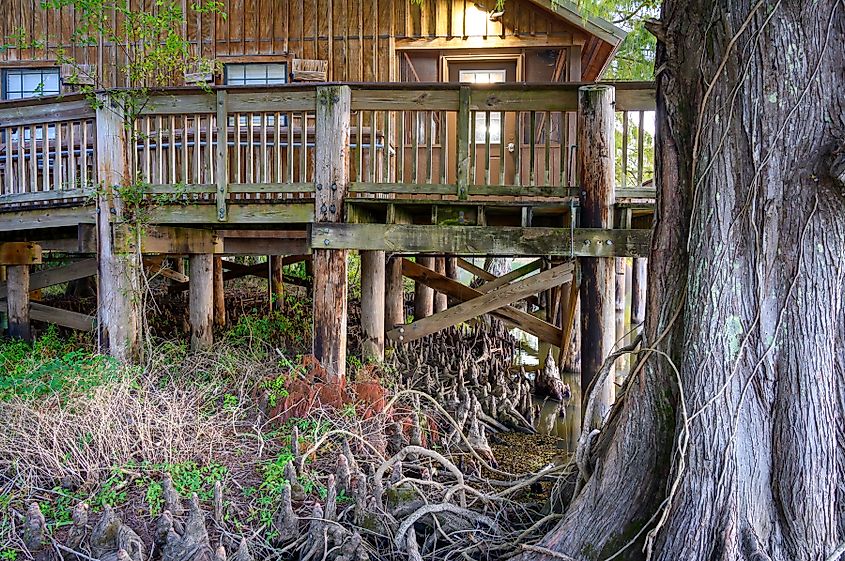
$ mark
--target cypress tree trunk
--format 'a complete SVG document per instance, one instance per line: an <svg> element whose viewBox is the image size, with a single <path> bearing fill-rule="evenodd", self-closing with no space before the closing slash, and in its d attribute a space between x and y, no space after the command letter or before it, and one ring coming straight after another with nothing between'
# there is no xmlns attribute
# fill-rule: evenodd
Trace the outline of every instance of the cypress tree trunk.
<svg viewBox="0 0 845 561"><path fill-rule="evenodd" d="M539 545L578 559L605 559L639 534L621 558L671 560L825 560L843 540L843 418L845 358L845 197L843 143L845 136L845 56L845 6L837 0L767 2L763 1L665 0L658 33L657 215L648 271L650 301L645 328L645 365L633 376L592 450L593 473L558 525ZM531 554L526 559L548 559L542 554Z"/></svg>

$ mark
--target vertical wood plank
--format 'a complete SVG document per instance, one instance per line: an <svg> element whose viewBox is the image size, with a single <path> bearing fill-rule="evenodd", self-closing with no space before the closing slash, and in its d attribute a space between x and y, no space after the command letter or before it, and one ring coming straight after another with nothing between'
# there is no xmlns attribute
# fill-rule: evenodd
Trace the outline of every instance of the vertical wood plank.
<svg viewBox="0 0 845 561"><path fill-rule="evenodd" d="M459 104L457 119L457 156L456 161L457 195L460 200L466 200L468 196L469 168L470 155L469 134L469 129L470 113L469 109L471 92L470 88L466 86L460 87Z"/></svg>
<svg viewBox="0 0 845 561"><path fill-rule="evenodd" d="M189 290L189 313L191 333L191 349L196 350L205 350L211 348L213 341L214 279L214 256L210 254L191 254L189 258L190 277Z"/></svg>
<svg viewBox="0 0 845 561"><path fill-rule="evenodd" d="M10 265L6 267L7 275L7 300L8 322L8 337L21 339L25 341L31 340L30 312L30 300L29 296L30 282L30 265Z"/></svg>
<svg viewBox="0 0 845 561"><path fill-rule="evenodd" d="M216 116L217 125L216 162L217 171L216 176L216 200L218 221L227 221L228 180L228 119L227 96L226 90L218 90L216 107L217 111Z"/></svg>

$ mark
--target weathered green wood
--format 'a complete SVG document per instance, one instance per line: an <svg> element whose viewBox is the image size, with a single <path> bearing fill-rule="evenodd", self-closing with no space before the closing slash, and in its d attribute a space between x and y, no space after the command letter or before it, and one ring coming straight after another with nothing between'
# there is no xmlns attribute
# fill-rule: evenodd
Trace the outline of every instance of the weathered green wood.
<svg viewBox="0 0 845 561"><path fill-rule="evenodd" d="M412 341L446 328L479 316L546 289L568 282L572 279L573 265L565 264L510 285L504 286L436 314L388 332L387 337L394 341L407 342Z"/></svg>
<svg viewBox="0 0 845 561"><path fill-rule="evenodd" d="M267 224L290 223L308 223L314 221L314 208L310 201L303 201L299 203L290 202L269 204L253 203L229 203L228 208L228 222L232 224ZM158 206L149 209L149 223L156 224L214 224L218 222L216 204L194 204Z"/></svg>
<svg viewBox="0 0 845 561"><path fill-rule="evenodd" d="M650 239L650 230L622 230L578 228L574 230L574 243L570 244L571 230L566 228L462 226L355 224L315 224L312 230L311 248L357 249L362 250L385 250L391 252L472 255L541 256L547 255L585 257L642 257L648 254Z"/></svg>
<svg viewBox="0 0 845 561"><path fill-rule="evenodd" d="M30 274L29 290L31 291L95 275L97 274L97 260L92 258L74 262L64 266L34 272ZM0 299L6 298L7 294L7 284L4 282L0 282Z"/></svg>
<svg viewBox="0 0 845 561"><path fill-rule="evenodd" d="M458 113L457 118L457 155L456 159L457 165L456 175L457 183L457 194L459 199L464 200L468 197L470 154L470 146L469 141L471 90L468 86L462 86L460 90L460 96Z"/></svg>
<svg viewBox="0 0 845 561"><path fill-rule="evenodd" d="M224 223L227 219L227 206L229 178L228 169L228 122L227 91L218 89L216 102L217 140L215 149L216 163L215 167L217 220Z"/></svg>

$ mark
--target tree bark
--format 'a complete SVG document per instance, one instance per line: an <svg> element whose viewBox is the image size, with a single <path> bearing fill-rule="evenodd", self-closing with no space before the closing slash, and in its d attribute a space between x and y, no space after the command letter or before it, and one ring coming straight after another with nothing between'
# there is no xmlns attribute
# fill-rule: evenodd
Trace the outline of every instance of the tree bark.
<svg viewBox="0 0 845 561"><path fill-rule="evenodd" d="M189 258L190 273L189 296L189 309L191 333L191 348L195 350L202 350L209 349L213 343L213 334L212 327L214 303L214 282L213 278L214 258L213 254L192 254Z"/></svg>
<svg viewBox="0 0 845 561"><path fill-rule="evenodd" d="M659 25L656 159L657 211L648 272L649 292L644 333L645 338L644 367L629 378L624 399L615 407L592 452L593 474L560 523L539 545L579 559L606 558L631 541L622 558L668 560L826 560L843 538L843 442L834 427L843 433L843 323L845 319L845 197L830 166L845 134L845 104L840 94L844 80L841 45L845 43L845 19L841 2L732 2L729 12L714 0L666 0ZM544 558L532 553L524 559Z"/></svg>

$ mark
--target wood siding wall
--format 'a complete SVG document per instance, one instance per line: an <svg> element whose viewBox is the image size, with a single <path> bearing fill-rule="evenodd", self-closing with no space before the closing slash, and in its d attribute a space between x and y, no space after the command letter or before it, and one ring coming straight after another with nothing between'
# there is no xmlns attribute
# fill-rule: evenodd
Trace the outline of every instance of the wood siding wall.
<svg viewBox="0 0 845 561"><path fill-rule="evenodd" d="M552 49L572 46L579 61L583 45L589 45L593 38L526 0L508 0L505 12L498 21L493 21L471 0L426 0L422 7L407 0L225 0L226 19L212 14L198 15L190 13L182 29L201 56L229 62L293 57L329 60L329 80L346 81L394 81L399 79L396 52L403 49L476 49L485 48ZM105 42L95 46L80 46L72 44L72 36L78 25L78 15L70 8L43 10L39 0L0 0L0 66L55 64L58 52L63 51L80 63L96 65L108 85L125 86L125 78L119 71L125 60L125 47ZM153 0L130 0L137 6L152 10ZM192 0L180 0L186 8Z"/></svg>

